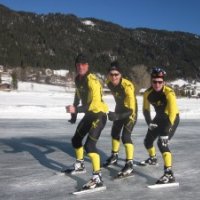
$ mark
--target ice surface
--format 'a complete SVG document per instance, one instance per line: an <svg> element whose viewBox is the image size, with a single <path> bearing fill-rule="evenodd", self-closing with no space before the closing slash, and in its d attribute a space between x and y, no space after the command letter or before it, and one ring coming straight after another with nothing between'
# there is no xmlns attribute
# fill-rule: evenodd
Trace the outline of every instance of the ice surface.
<svg viewBox="0 0 200 200"><path fill-rule="evenodd" d="M91 164L89 158L85 156L85 162L87 173L73 176L67 176L60 173L61 169L71 165L74 161L74 152L71 145L71 138L75 130L77 124L71 125L65 120L61 119L57 120L49 119L0 119L0 199L5 200L54 200L75 199L79 198L70 194L78 189L91 178L92 174ZM91 200L95 199L118 200L122 199L127 200L131 199L140 200L144 199L153 200L167 199L174 200L180 199L183 200L198 200L200 193L199 189L200 185L200 174L199 147L200 139L199 134L200 126L198 120L186 120L182 120L174 137L171 142L170 147L173 154L173 168L176 179L181 185L178 187L153 190L146 187L154 183L163 173L163 164L161 156L157 151L159 166L155 167L135 167L135 176L121 181L113 181L111 176L115 176L124 164L125 152L124 147L121 146L119 157L119 165L108 169L102 169L102 176L107 189L106 191L80 196L81 200ZM143 141L147 127L143 120L139 120L136 125L132 135L135 146L135 160L142 160L148 157L143 145ZM109 121L103 131L97 146L100 153L102 163L110 155L111 147L110 132L111 124Z"/></svg>
<svg viewBox="0 0 200 200"><path fill-rule="evenodd" d="M0 92L0 199L5 200L62 200L75 199L88 200L99 199L114 200L122 199L127 200L131 199L138 200L158 200L162 199L179 200L198 200L200 195L200 161L199 157L200 129L200 100L182 98L178 100L181 116L181 121L176 133L171 142L170 147L173 154L173 169L175 174L176 180L180 183L180 187L155 190L148 189L146 185L153 184L163 173L163 163L159 151L157 152L159 163L159 167L135 167L135 177L115 182L111 178L124 166L125 151L123 145L121 145L119 166L114 167L110 169L102 169L103 180L108 190L102 192L89 194L79 197L70 194L75 191L91 178L92 172L90 160L87 156L85 159L87 173L74 176L66 176L61 174L60 170L71 165L74 161L74 152L71 144L71 140L81 115L79 115L77 123L72 125L67 122L69 115L65 111L65 106L73 102L73 90L59 87L34 84L32 87L30 83L20 83L18 92ZM142 97L138 96L139 108L139 119L134 129L132 136L135 146L135 160L142 160L148 157L143 145L143 141L147 128L141 113L142 105ZM100 153L102 163L110 155L111 147L111 140L110 136L111 126L111 122L108 121L103 131L97 146ZM114 109L113 96L107 95L103 97L109 105L110 109Z"/></svg>

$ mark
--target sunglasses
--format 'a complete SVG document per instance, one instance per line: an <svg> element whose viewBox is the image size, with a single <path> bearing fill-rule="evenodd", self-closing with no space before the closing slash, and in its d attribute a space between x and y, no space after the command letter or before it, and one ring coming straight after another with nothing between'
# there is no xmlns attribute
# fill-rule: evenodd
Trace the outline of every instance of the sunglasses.
<svg viewBox="0 0 200 200"><path fill-rule="evenodd" d="M159 81L153 80L152 83L155 84L162 84L163 82L164 81Z"/></svg>
<svg viewBox="0 0 200 200"><path fill-rule="evenodd" d="M111 73L108 75L113 76L119 76L119 73Z"/></svg>

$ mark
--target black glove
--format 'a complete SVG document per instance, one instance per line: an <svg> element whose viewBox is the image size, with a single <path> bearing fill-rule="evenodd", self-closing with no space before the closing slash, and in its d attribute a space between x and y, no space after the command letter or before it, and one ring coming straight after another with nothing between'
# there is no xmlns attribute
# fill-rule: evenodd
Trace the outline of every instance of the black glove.
<svg viewBox="0 0 200 200"><path fill-rule="evenodd" d="M160 136L160 139L162 146L166 146L164 147L168 146L169 142L169 137L167 136Z"/></svg>
<svg viewBox="0 0 200 200"><path fill-rule="evenodd" d="M70 122L72 124L76 123L77 115L78 114L71 114L71 119L67 121Z"/></svg>
<svg viewBox="0 0 200 200"><path fill-rule="evenodd" d="M117 114L114 112L109 112L108 114L108 118L110 121L114 121L118 120L118 114Z"/></svg>

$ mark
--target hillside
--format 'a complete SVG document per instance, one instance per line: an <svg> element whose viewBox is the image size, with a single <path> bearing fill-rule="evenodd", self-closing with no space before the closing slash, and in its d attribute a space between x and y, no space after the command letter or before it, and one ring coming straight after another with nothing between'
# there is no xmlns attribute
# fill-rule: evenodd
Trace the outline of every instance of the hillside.
<svg viewBox="0 0 200 200"><path fill-rule="evenodd" d="M90 58L91 66L92 70L104 73L111 60L117 58L127 71L136 66L143 64L149 68L155 65L160 65L165 66L170 78L200 79L200 36L189 33L179 32L171 32L163 30L155 30L143 28L133 29L127 29L115 24L108 22L92 18L85 19L76 17L75 15L67 15L56 13L50 13L47 15L39 15L34 13L20 12L14 11L0 4L0 25L1 29L0 34L0 65L15 67L19 66L24 67L29 66L37 68L45 67L43 68L61 69L59 68L74 70L74 58L78 52L83 51L87 53Z"/></svg>

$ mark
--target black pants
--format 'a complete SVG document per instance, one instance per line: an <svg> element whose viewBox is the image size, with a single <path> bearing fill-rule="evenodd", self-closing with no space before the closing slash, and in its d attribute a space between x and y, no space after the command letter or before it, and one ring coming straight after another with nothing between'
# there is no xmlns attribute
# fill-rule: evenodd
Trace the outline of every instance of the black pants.
<svg viewBox="0 0 200 200"><path fill-rule="evenodd" d="M178 126L180 120L179 115L177 115L173 126L170 128L166 128L168 127L167 124L165 127L165 120L163 119L161 120L156 118L152 121L156 123L157 122L158 127L153 130L148 129L146 136L144 140L144 144L147 150L153 147L153 144L157 137L161 136L165 136L165 135L169 136L169 141L172 138ZM161 143L160 139L158 139L157 143L160 151L161 153L166 152L170 152L168 145L167 146L163 146ZM166 125L168 122L166 119L166 121Z"/></svg>
<svg viewBox="0 0 200 200"><path fill-rule="evenodd" d="M113 139L120 140L120 135L122 130L122 136L121 136L123 144L128 143L132 144L131 133L135 125L136 121L131 120L127 119L123 120L118 120L113 122L113 124L112 128L111 135Z"/></svg>
<svg viewBox="0 0 200 200"><path fill-rule="evenodd" d="M82 141L87 134L87 138L84 146L86 153L97 153L97 151L96 144L105 125L107 120L107 117L105 113L95 113L89 112L88 114L87 112L78 125L75 133L72 139L72 144L74 148L78 148L82 147Z"/></svg>

